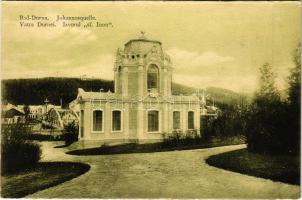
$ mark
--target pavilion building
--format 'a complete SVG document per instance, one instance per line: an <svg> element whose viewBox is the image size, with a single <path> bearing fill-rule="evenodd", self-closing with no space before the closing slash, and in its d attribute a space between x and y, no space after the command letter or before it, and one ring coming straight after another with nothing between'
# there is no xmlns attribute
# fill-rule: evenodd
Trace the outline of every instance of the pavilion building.
<svg viewBox="0 0 302 200"><path fill-rule="evenodd" d="M190 96L176 95L172 95L172 80L173 70L171 61L169 56L163 51L161 42L154 40L149 40L143 35L137 39L132 39L125 44L123 49L117 49L116 58L114 69L114 93L110 92L87 92L79 88L78 95L76 100L79 104L79 115L80 119L79 128L79 139L85 141L89 140L107 142L111 141L124 142L153 142L163 139L163 134L178 131L185 133L189 131L194 131L200 135L200 99L195 95Z"/></svg>

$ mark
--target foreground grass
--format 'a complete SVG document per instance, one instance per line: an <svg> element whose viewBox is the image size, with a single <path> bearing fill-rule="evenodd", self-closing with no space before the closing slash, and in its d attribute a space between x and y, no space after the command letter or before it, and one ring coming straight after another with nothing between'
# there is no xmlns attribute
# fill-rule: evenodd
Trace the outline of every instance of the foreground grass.
<svg viewBox="0 0 302 200"><path fill-rule="evenodd" d="M193 140L174 141L169 143L167 142L152 143L142 144L133 143L117 145L113 146L104 146L93 148L75 150L67 152L67 154L74 155L96 155L117 154L140 153L146 153L159 152L179 150L197 149L204 148L208 148L222 146L230 145L245 144L245 137L230 137L228 138L215 138L214 140L208 141L201 140L197 140L191 139Z"/></svg>
<svg viewBox="0 0 302 200"><path fill-rule="evenodd" d="M250 175L282 182L293 184L300 185L300 161L299 156L273 155L265 155L253 153L248 152L247 149L241 149L216 155L209 157L206 161L208 164L217 167L232 171Z"/></svg>
<svg viewBox="0 0 302 200"><path fill-rule="evenodd" d="M35 167L31 168L11 174L1 176L1 196L7 198L20 198L25 196L36 192L59 184L76 177L86 172L90 169L90 165L80 163L64 162L42 162Z"/></svg>

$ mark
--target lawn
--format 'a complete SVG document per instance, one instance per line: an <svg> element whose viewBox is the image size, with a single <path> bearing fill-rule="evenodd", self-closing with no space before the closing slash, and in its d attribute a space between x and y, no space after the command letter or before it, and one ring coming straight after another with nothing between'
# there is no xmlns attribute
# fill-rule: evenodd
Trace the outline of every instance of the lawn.
<svg viewBox="0 0 302 200"><path fill-rule="evenodd" d="M232 171L259 177L287 183L298 185L300 185L300 160L299 156L275 155L265 155L248 152L247 149L241 149L212 156L205 160L210 165Z"/></svg>
<svg viewBox="0 0 302 200"><path fill-rule="evenodd" d="M230 145L245 144L245 137L230 137L228 138L216 138L212 140L208 141L202 140L185 140L177 142L177 144L170 144L163 142L153 143L141 144L135 143L123 144L112 146L108 146L104 145L100 147L92 148L80 149L67 152L67 154L74 155L98 155L117 154L140 153L147 153L160 152L180 150L199 149L204 148L208 148L222 146Z"/></svg>
<svg viewBox="0 0 302 200"><path fill-rule="evenodd" d="M69 162L42 162L35 167L20 171L12 174L8 174L1 177L1 196L7 198L20 198L38 191L57 185L66 181L74 178L86 172L90 169L90 166L86 164Z"/></svg>

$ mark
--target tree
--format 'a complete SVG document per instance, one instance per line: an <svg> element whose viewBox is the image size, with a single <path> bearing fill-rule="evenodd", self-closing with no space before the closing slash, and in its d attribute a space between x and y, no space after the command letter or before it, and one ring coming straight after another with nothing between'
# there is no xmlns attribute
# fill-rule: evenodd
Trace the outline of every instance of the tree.
<svg viewBox="0 0 302 200"><path fill-rule="evenodd" d="M290 77L289 75L288 81L289 85L288 94L288 112L290 113L289 120L289 129L288 131L291 137L291 144L293 147L293 151L297 153L299 152L300 148L300 119L301 103L300 105L301 99L301 57L300 44L299 47L294 51L293 56L293 60L295 64L295 65L291 70Z"/></svg>
<svg viewBox="0 0 302 200"><path fill-rule="evenodd" d="M30 112L29 104L28 106L27 104L23 106L25 107L23 108L25 115L26 122L30 121L29 120L29 116Z"/></svg>
<svg viewBox="0 0 302 200"><path fill-rule="evenodd" d="M23 170L28 167L32 167L36 165L40 159L42 151L41 150L40 145L32 141L29 141L25 139L27 135L33 134L29 128L23 124L12 124L8 126L2 126L1 133L1 175L8 173L14 172L19 170Z"/></svg>
<svg viewBox="0 0 302 200"><path fill-rule="evenodd" d="M293 60L295 64L295 67L291 69L291 73L289 77L289 97L288 99L291 105L300 107L301 91L301 51L299 46L294 52L293 56Z"/></svg>
<svg viewBox="0 0 302 200"><path fill-rule="evenodd" d="M260 88L258 92L256 94L256 99L258 99L270 101L279 101L280 99L280 95L277 88L276 89L275 82L276 75L273 71L273 67L268 63L265 63L260 69L261 76L260 77Z"/></svg>
<svg viewBox="0 0 302 200"><path fill-rule="evenodd" d="M289 138L286 132L288 127L288 123L286 122L288 111L287 113L286 104L281 101L280 95L278 90L275 85L275 80L276 76L271 65L267 63L260 67L260 73L261 73L259 86L260 86L248 110L247 117L246 130L247 136L248 150L255 152L266 153L275 153L288 152L289 142Z"/></svg>
<svg viewBox="0 0 302 200"><path fill-rule="evenodd" d="M78 125L75 124L75 121L71 122L73 123L68 123L68 124L64 126L63 134L63 138L65 141L65 143L67 146L73 143L73 142L78 141Z"/></svg>

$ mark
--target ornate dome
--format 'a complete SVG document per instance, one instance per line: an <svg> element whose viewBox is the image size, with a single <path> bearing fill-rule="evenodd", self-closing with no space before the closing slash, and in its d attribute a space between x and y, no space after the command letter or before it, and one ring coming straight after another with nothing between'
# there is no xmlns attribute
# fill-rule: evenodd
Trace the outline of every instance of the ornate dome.
<svg viewBox="0 0 302 200"><path fill-rule="evenodd" d="M161 55L163 55L162 47L161 46L161 42L154 40L150 40L145 37L144 32L140 32L143 34L138 38L129 40L125 45L124 52L125 54L129 54L137 56L138 55L142 57L146 57L148 53L152 52L156 52L160 54Z"/></svg>
<svg viewBox="0 0 302 200"><path fill-rule="evenodd" d="M124 45L124 49L119 49L117 50L115 66L115 70L117 70L119 66L128 65L146 65L151 62L155 62L159 64L159 67L166 67L170 68L171 66L171 61L169 56L164 52L163 51L161 42L156 40L150 40L145 37L144 32L141 32L142 34L139 38L130 40Z"/></svg>

